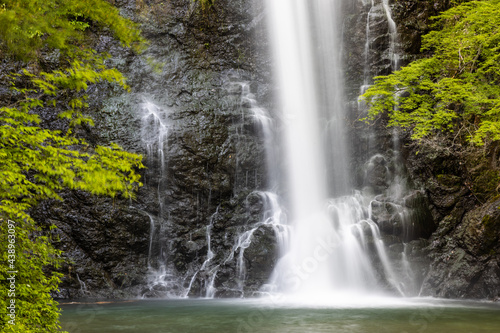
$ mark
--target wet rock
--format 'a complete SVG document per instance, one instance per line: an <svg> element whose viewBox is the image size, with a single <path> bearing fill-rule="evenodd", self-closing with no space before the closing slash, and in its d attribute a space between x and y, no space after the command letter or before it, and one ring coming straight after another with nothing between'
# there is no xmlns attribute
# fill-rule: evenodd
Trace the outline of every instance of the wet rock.
<svg viewBox="0 0 500 333"><path fill-rule="evenodd" d="M385 158L381 155L376 155L371 158L366 168L366 183L370 186L375 189L376 193L382 193L382 191L388 188L390 179L388 178L390 177L389 172Z"/></svg>
<svg viewBox="0 0 500 333"><path fill-rule="evenodd" d="M123 48L106 33L95 37L95 49L111 53L110 65L115 66L127 76L132 93L124 94L105 84L89 87L90 107L95 112L96 127L81 132L92 144L118 143L127 149L144 155L143 186L134 202L99 198L79 193L67 193L65 203L45 203L33 214L40 223L57 223L62 241L57 245L65 250L73 265L63 268L64 278L59 297L134 297L140 295L147 297L166 296L182 292L182 286L186 287L186 276L190 278L201 268L208 249L206 231L213 218L211 245L217 262L221 263L232 254L235 237L260 220L262 214L258 203L246 198L249 194L266 186L265 156L262 139L252 117L251 105L242 100L242 82L249 84L252 98L262 107L272 110L269 60L262 2L221 0L204 12L198 3L182 0L162 1L156 0L139 2L124 0L115 2L123 14L140 23L145 37L150 41L148 49L139 56ZM147 103L152 103L167 132L162 153L156 148L157 141L145 142L143 126ZM236 260L228 260L218 276L218 282L222 289L219 296L235 296L243 293L235 282ZM155 286L147 284L152 271L163 266L177 281L163 281ZM253 279L251 289L256 289L270 269L263 264L249 269ZM216 265L210 264L206 271L199 272L200 278L194 282L196 295L205 295L207 272ZM265 236L258 235L258 242L271 256L275 248ZM56 112L48 110L43 118L45 123L57 126ZM148 137L157 137L157 129L150 126ZM47 55L46 65L51 67L55 55ZM265 254L252 249L266 263ZM167 163L161 165L161 154Z"/></svg>
<svg viewBox="0 0 500 333"><path fill-rule="evenodd" d="M421 36L427 33L431 30L431 17L437 15L451 6L450 1L436 0L406 0L402 1L394 1L392 4L394 19L397 23L401 42L401 47L405 54L404 63L411 61L420 56L421 42Z"/></svg>
<svg viewBox="0 0 500 333"><path fill-rule="evenodd" d="M455 220L454 225L450 227L449 223L443 222L431 240L429 249L432 260L429 274L426 276L422 290L427 295L454 298L494 298L500 294L500 272L498 264L500 258L498 254L500 250L499 246L500 232L500 212L498 208L500 201L496 200L467 212L461 220Z"/></svg>
<svg viewBox="0 0 500 333"><path fill-rule="evenodd" d="M111 199L97 198L83 192L76 191L71 193L63 193L64 202L44 202L32 212L42 226L56 225L58 228L53 231L56 241L55 245L62 250L69 261L60 269L64 276L60 287L61 291L55 296L72 298L107 297L134 297L145 282L145 274L148 251L148 243L150 227L150 221L148 216L120 201L114 203Z"/></svg>
<svg viewBox="0 0 500 333"><path fill-rule="evenodd" d="M244 257L248 264L246 268L247 272L247 280L246 284L249 291L257 291L269 279L278 259L278 244L275 236L275 232L271 226L263 225L253 234L253 238L250 246L244 251Z"/></svg>
<svg viewBox="0 0 500 333"><path fill-rule="evenodd" d="M474 148L462 147L442 144L449 139L441 137L439 145L434 141L408 145L407 157L409 173L413 180L424 188L427 205L437 228L430 238L430 244L426 250L429 254L431 261L430 269L424 280L423 289L424 294L452 298L494 298L498 292L498 277L496 270L499 260L497 247L498 231L496 222L499 204L494 198L485 203L480 200L493 196L494 186L490 185L474 187L472 186L485 170L492 170L492 164L487 162L488 155L480 155ZM481 173L475 170L483 170Z"/></svg>

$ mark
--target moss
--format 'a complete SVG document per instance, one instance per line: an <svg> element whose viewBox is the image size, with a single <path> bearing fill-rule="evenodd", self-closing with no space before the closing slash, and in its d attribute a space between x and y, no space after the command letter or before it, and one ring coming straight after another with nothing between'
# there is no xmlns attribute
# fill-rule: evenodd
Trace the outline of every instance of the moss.
<svg viewBox="0 0 500 333"><path fill-rule="evenodd" d="M438 174L436 177L438 182L443 185L452 188L461 186L462 179L459 177L454 175L448 174Z"/></svg>
<svg viewBox="0 0 500 333"><path fill-rule="evenodd" d="M484 200L496 194L496 189L500 181L500 176L497 170L485 170L480 173L473 179L471 188L475 195L479 197Z"/></svg>
<svg viewBox="0 0 500 333"><path fill-rule="evenodd" d="M482 241L482 245L483 253L492 255L490 254L495 253L494 248L498 241L500 230L500 225L499 221L487 213L482 220L482 224L484 227L483 237Z"/></svg>
<svg viewBox="0 0 500 333"><path fill-rule="evenodd" d="M486 242L493 241L497 236L498 228L500 225L497 220L496 220L489 215L485 215L482 220L482 224L484 227L484 237Z"/></svg>
<svg viewBox="0 0 500 333"><path fill-rule="evenodd" d="M491 216L489 215L485 215L482 220L482 224L485 226L487 226L491 224Z"/></svg>

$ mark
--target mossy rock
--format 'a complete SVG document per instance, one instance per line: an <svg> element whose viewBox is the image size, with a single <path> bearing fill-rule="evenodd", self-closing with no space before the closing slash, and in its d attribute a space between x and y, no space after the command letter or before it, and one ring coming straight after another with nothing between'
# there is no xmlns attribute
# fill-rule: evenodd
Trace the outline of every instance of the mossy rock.
<svg viewBox="0 0 500 333"><path fill-rule="evenodd" d="M457 190L460 188L462 181L461 177L449 174L438 174L436 178L437 178L437 180L440 184L450 188L456 188Z"/></svg>
<svg viewBox="0 0 500 333"><path fill-rule="evenodd" d="M495 254L495 250L493 248L498 241L500 234L500 220L498 214L496 217L489 214L486 214L483 218L481 222L484 227L484 231L483 235L482 246L486 253Z"/></svg>
<svg viewBox="0 0 500 333"><path fill-rule="evenodd" d="M476 177L473 180L471 188L475 195L479 198L484 200L496 194L496 189L499 185L500 181L500 176L498 170L485 170Z"/></svg>

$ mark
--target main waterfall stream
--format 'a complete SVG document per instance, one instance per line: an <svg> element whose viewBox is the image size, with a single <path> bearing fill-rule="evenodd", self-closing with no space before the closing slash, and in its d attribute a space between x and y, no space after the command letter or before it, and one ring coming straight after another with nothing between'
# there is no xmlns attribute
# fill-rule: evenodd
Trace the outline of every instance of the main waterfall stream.
<svg viewBox="0 0 500 333"><path fill-rule="evenodd" d="M212 234L221 206L217 206L207 222L202 236L207 242L206 251L199 251L200 263L181 279L175 276L166 259L168 248L157 239L169 238L160 219L150 215L152 235L149 246L148 269L150 276L150 290L159 285L179 293L166 295L177 299L137 300L110 302L78 302L62 304L62 328L71 332L89 333L94 332L120 333L159 332L311 332L457 332L497 332L500 325L500 307L495 303L440 300L418 297L420 286L407 255L407 241L411 239L410 214L403 205L404 182L397 170L386 167L386 157L375 153L366 162L365 169L383 166L394 181L383 195L378 195L368 188L355 188L348 139L346 106L342 68L342 0L265 0L277 84L280 116L273 115L259 106L247 82L233 82L256 124L260 127L267 150L268 188L253 191L250 195L260 198L263 208L261 221L242 227L229 254L220 255L215 252ZM271 275L253 299L212 299L217 296L215 282L218 272L227 262L236 261L237 292L243 295L246 272L244 253L261 227L272 228L279 247L279 257ZM165 172L164 144L169 129L158 106L146 100L141 106L143 122L152 128L146 128L149 147L159 147L149 155L160 155L161 173ZM365 61L369 58L370 38L370 23L377 13L384 12L388 26L390 67L396 69L400 60L396 47L396 27L387 0L362 2L373 7L367 15ZM389 251L373 211L388 207L401 224L401 241ZM202 281L201 298L189 298L191 289L198 279ZM365 65L364 78L360 78L360 91L370 84L369 69ZM399 156L395 140L394 155ZM374 8L377 4L383 9L377 12ZM277 138L278 126L283 138ZM284 156L283 161L278 161L276 156ZM153 253L161 254L153 260ZM283 125L276 125L279 118Z"/></svg>
<svg viewBox="0 0 500 333"><path fill-rule="evenodd" d="M350 159L346 139L341 58L342 47L341 40L341 0L325 1L278 0L268 2L277 75L280 88L280 99L285 121L286 166L288 173L286 188L289 192L292 231L290 242L271 279L270 290L294 295L306 299L351 297L355 294L366 294L377 290L378 280L385 280L398 294L405 295L405 281L397 275L387 254L376 223L371 218L369 210L371 198L353 190L348 166ZM374 250L382 268L382 277L378 277L369 254ZM369 249L366 245L367 236L374 242L374 249ZM336 198L328 199L333 194Z"/></svg>

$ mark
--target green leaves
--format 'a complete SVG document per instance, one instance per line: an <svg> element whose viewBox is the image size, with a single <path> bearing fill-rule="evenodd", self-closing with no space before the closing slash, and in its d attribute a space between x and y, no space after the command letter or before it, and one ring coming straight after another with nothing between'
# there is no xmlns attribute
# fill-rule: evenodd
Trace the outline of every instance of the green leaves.
<svg viewBox="0 0 500 333"><path fill-rule="evenodd" d="M120 16L117 9L104 0L0 0L0 52L25 61L35 63L40 52L59 50L59 69L43 72L36 66L28 66L18 73L9 75L12 79L12 97L9 105L0 105L0 284L2 291L7 289L6 271L11 270L8 255L8 219L15 221L16 225L16 325L7 324L7 297L0 297L0 331L5 332L60 332L59 310L49 293L57 289L61 275L53 271L62 263L61 253L52 246L49 234L37 227L27 211L44 199L61 199L59 193L63 190L73 189L84 190L97 195L133 197L136 189L141 185L139 171L143 167L141 155L126 152L116 144L105 146L91 146L84 140L73 135L75 128L83 124L92 125L93 121L84 111L88 106L86 92L89 85L101 82L108 82L129 91L122 73L105 65L107 54L99 54L85 44L87 29L92 26L109 29L122 44L139 50L145 45L134 23ZM56 106L61 110L59 117L67 120L69 126L66 133L41 127L37 110Z"/></svg>
<svg viewBox="0 0 500 333"><path fill-rule="evenodd" d="M144 46L144 42L135 23L120 16L118 10L105 0L81 0L77 1L67 0L0 0L0 45L12 55L23 60L31 60L37 57L38 52L43 48L58 49L64 54L79 49L85 36L84 32L92 25L108 28L123 45L128 47L132 46L135 50L140 51Z"/></svg>
<svg viewBox="0 0 500 333"><path fill-rule="evenodd" d="M487 139L492 141L500 139L500 103L500 0L486 0L465 2L443 13L436 18L435 27L439 29L423 37L423 51L431 51L434 55L416 61L390 75L375 78L375 84L362 96L370 107L367 120L371 120L383 113L389 116L391 126L399 126L413 129L413 138L417 139L430 135L438 131L451 131L465 127L471 134L468 139L475 144L483 144Z"/></svg>
<svg viewBox="0 0 500 333"><path fill-rule="evenodd" d="M59 199L57 191L64 188L86 190L92 193L113 196L120 191L124 197L132 197L134 188L141 185L136 170L142 168L142 156L126 152L116 145L109 147L97 147L93 153L82 152L81 148L89 148L84 140L65 135L60 132L41 128L35 125L39 122L37 118L16 109L0 108L0 115L0 153L0 187L0 212L5 211L4 200L18 199L31 205L42 200L50 198Z"/></svg>
<svg viewBox="0 0 500 333"><path fill-rule="evenodd" d="M46 236L42 236L39 229L26 213L19 215L0 215L9 217L14 220L15 248L15 259L9 256L8 248L9 240L8 235L13 235L9 231L7 220L0 218L0 256L3 268L4 263L10 264L0 271L0 280L2 284L2 292L10 290L10 286L4 285L6 278L12 275L11 271L15 271L15 297L8 297L5 293L0 302L0 326L3 332L26 332L30 333L41 332L59 332L60 326L57 319L60 311L50 295L51 291L57 289L61 275L57 273L45 274L43 268L48 266L57 267L62 263L61 251L54 249L50 244L50 239ZM16 312L16 325L7 324L7 306L6 301L15 298ZM13 210L21 211L21 205L13 206ZM10 268L11 263L15 268L14 270ZM38 237L30 237L35 234Z"/></svg>

